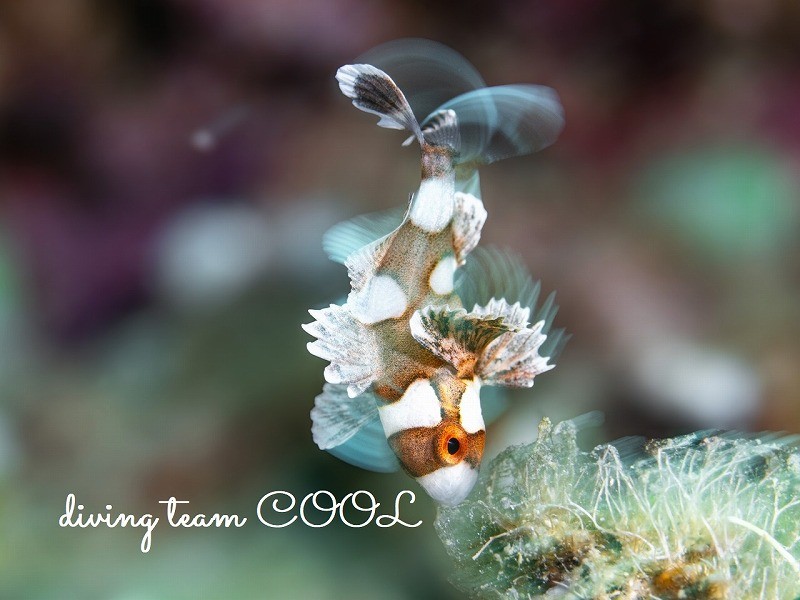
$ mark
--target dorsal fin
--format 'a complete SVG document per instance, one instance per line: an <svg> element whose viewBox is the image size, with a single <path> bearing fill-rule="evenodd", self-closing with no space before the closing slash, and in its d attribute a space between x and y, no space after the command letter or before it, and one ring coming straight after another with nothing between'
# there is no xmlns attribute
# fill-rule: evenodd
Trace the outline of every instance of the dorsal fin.
<svg viewBox="0 0 800 600"><path fill-rule="evenodd" d="M415 116L403 93L386 73L371 65L364 64L344 65L338 69L336 76L342 92L348 97L352 99L354 105L361 110L378 115L380 119L378 125L385 128L410 130L421 144L423 140L422 132Z"/></svg>
<svg viewBox="0 0 800 600"><path fill-rule="evenodd" d="M450 148L454 153L458 153L461 141L456 112L450 109L437 111L422 130L423 136L428 143L437 146Z"/></svg>

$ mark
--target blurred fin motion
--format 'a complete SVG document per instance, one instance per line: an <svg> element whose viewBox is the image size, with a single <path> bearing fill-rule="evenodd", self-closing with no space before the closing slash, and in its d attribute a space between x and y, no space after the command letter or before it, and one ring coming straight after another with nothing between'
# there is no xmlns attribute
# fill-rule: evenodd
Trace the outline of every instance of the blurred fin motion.
<svg viewBox="0 0 800 600"><path fill-rule="evenodd" d="M358 57L357 62L370 64L389 74L397 86L402 89L415 115L422 117L433 115L442 104L466 92L486 87L485 82L473 65L457 52L442 44L429 40L413 38L392 41L376 47Z"/></svg>
<svg viewBox="0 0 800 600"><path fill-rule="evenodd" d="M504 85L477 90L463 94L447 102L422 122L423 129L436 120L437 114L443 111L454 111L457 116L461 142L459 153L455 162L459 164L489 164L502 159L529 154L541 150L554 143L564 126L563 110L557 95L551 88L534 85Z"/></svg>
<svg viewBox="0 0 800 600"><path fill-rule="evenodd" d="M405 206L392 209L358 216L346 221L339 223L327 231L323 238L323 249L329 258L336 263L345 264L347 257L357 250L391 233L401 224L407 211Z"/></svg>
<svg viewBox="0 0 800 600"><path fill-rule="evenodd" d="M418 117L426 115L419 123L427 143L449 146L456 151L453 161L457 168L456 191L464 191L480 197L476 168L480 165L539 151L554 143L564 126L564 113L557 93L549 87L525 84L506 85L487 87L476 69L458 53L441 44L423 39L404 39L383 44L358 58L389 74L395 86L403 91L406 102ZM458 127L442 127L445 118L452 124L454 112ZM415 129L405 127L415 135L405 140L404 145L419 137Z"/></svg>
<svg viewBox="0 0 800 600"><path fill-rule="evenodd" d="M552 362L557 359L569 338L564 329L551 330L551 326L558 311L558 306L555 302L555 293L551 293L537 309L541 288L541 282L533 280L519 256L511 252L490 246L477 248L468 258L464 266L456 272L455 289L465 307L473 306L477 307L487 304L494 298L502 298L508 303L518 303L521 307L529 309L532 323L544 322L540 332L548 337L540 349L541 356L549 357Z"/></svg>
<svg viewBox="0 0 800 600"><path fill-rule="evenodd" d="M517 257L496 250L475 252L487 214L481 198L477 166L503 158L532 152L552 143L563 125L556 94L538 86L506 86L486 89L473 67L456 53L432 42L407 40L380 47L369 60L341 67L336 75L341 91L361 110L378 116L380 127L407 130L420 144L422 178L406 209L365 215L337 225L324 236L323 245L330 259L346 265L352 288L345 303L310 312L315 321L302 326L317 340L308 344L309 352L330 362L324 372L326 384L311 413L313 438L319 447L352 464L373 470L388 471L401 466L437 501L448 506L460 503L474 486L483 455L486 418L503 409L502 396L481 394L483 386L531 387L537 375L553 367L549 361L566 341L562 330L549 331L557 309L552 293L537 309L539 291ZM429 114L421 126L415 114Z"/></svg>

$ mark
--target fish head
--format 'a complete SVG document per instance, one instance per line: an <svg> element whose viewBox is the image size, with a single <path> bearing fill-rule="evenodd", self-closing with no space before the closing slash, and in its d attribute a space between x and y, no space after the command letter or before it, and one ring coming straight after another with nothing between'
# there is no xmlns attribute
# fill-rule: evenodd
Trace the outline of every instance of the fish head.
<svg viewBox="0 0 800 600"><path fill-rule="evenodd" d="M451 375L418 380L411 385L401 399L379 410L389 444L406 472L416 479L430 497L442 504L453 507L463 501L472 490L477 480L485 442L485 427L481 414L479 394L480 383L476 380L463 380Z"/></svg>

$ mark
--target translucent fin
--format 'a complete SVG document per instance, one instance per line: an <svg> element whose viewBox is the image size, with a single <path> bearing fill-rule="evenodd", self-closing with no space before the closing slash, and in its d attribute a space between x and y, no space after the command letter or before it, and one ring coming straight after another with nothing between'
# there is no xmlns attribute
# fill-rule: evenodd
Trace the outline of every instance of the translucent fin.
<svg viewBox="0 0 800 600"><path fill-rule="evenodd" d="M549 361L552 365L559 358L564 348L571 337L571 334L567 334L564 328L560 328L555 330L550 330L547 334L547 338L539 350L540 354L549 358Z"/></svg>
<svg viewBox="0 0 800 600"><path fill-rule="evenodd" d="M485 87L485 83L475 67L456 51L440 43L428 40L415 38L407 38L389 42L376 47L358 57L357 62L372 65L390 74L396 84L404 93L414 113L422 117L430 114L447 101L469 91Z"/></svg>
<svg viewBox="0 0 800 600"><path fill-rule="evenodd" d="M316 397L314 407L311 412L312 424L312 436L314 441L320 449L325 450L341 445L351 438L367 423L372 419L378 416L378 408L376 398L370 393L363 393L353 398L349 396L346 386L326 383L321 394Z"/></svg>
<svg viewBox="0 0 800 600"><path fill-rule="evenodd" d="M553 330L551 327L559 308L555 301L555 292L551 292L543 304L536 312L532 320L534 322L543 321L542 331L547 337L546 341L543 343L539 351L542 356L550 357L551 362L559 357L571 335L567 334L565 329L561 328Z"/></svg>
<svg viewBox="0 0 800 600"><path fill-rule="evenodd" d="M308 344L307 348L311 354L330 361L330 365L324 371L326 381L335 384L346 384L349 397L354 397L364 392L379 375L379 359L376 344L372 338L373 334L344 307L330 304L330 308L308 311L316 320L311 323L302 325L304 330L318 339Z"/></svg>
<svg viewBox="0 0 800 600"><path fill-rule="evenodd" d="M398 460L388 444L378 415L376 410L376 415L366 422L355 434L342 444L327 450L332 455L354 466L372 471L388 473L398 471L400 467Z"/></svg>
<svg viewBox="0 0 800 600"><path fill-rule="evenodd" d="M381 45L360 56L358 62L384 73L390 73L394 88L403 90L404 98L414 115L427 115L422 128L440 117L442 111L454 110L458 118L460 145L458 161L465 163L490 163L504 158L531 153L550 145L556 138L563 127L563 111L556 93L550 88L532 85L512 85L487 88L479 73L464 57L444 45L424 39L403 39ZM384 126L410 129L418 139L417 131L407 125L397 126L408 119L399 119L393 114ZM387 114L385 108L376 107L374 103L358 107L383 117ZM348 91L355 86L356 74L349 73L348 78Z"/></svg>
<svg viewBox="0 0 800 600"><path fill-rule="evenodd" d="M453 225L453 243L457 264L464 265L467 256L478 244L483 226L487 217L487 213L480 199L471 194L456 192L454 196L455 206Z"/></svg>
<svg viewBox="0 0 800 600"><path fill-rule="evenodd" d="M362 215L335 225L325 233L322 244L327 256L333 261L344 265L347 257L357 250L389 234L401 224L407 211L404 207Z"/></svg>
<svg viewBox="0 0 800 600"><path fill-rule="evenodd" d="M421 123L423 128L442 110L454 110L457 114L461 143L457 162L487 164L506 158L528 154L543 149L555 141L563 128L564 122L563 109L555 91L548 87L521 84L499 86L473 90L447 101Z"/></svg>
<svg viewBox="0 0 800 600"><path fill-rule="evenodd" d="M534 282L519 255L490 246L477 248L470 254L462 268L456 272L455 289L464 306L485 305L493 298L503 298L509 303L519 302L523 307L533 308L538 300L540 289L540 282Z"/></svg>
<svg viewBox="0 0 800 600"><path fill-rule="evenodd" d="M507 392L501 388L485 386L481 388L480 394L482 414L485 422L487 425L494 421L504 413L508 406L508 399Z"/></svg>
<svg viewBox="0 0 800 600"><path fill-rule="evenodd" d="M415 312L410 321L410 328L412 335L422 346L460 370L474 363L482 352L494 340L509 330L501 317L486 316L470 313L463 309L452 310L446 307L426 307Z"/></svg>
<svg viewBox="0 0 800 600"><path fill-rule="evenodd" d="M483 381L487 385L499 385L511 387L531 387L536 375L551 369L555 365L549 365L547 357L542 357L539 352L540 347L547 337L540 331L544 323L540 321L532 328L526 328L521 331L505 333L492 341L480 355L475 366L475 372Z"/></svg>
<svg viewBox="0 0 800 600"><path fill-rule="evenodd" d="M463 267L456 272L455 281L455 291L465 307L488 305L493 299L504 299L508 304L519 303L522 308L529 308L532 315L529 322L536 323L543 321L542 333L548 337L540 349L540 353L553 361L559 356L570 336L562 329L552 330L552 323L559 307L555 304L555 294L551 293L541 307L536 308L541 288L540 282L534 282L521 259L515 254L493 247L478 247L469 255Z"/></svg>
<svg viewBox="0 0 800 600"><path fill-rule="evenodd" d="M406 129L412 132L421 144L423 140L420 127L403 93L386 73L371 65L365 64L346 65L338 69L336 76L342 92L348 97L352 99L355 106L363 111L378 115L380 119L378 125L382 127L394 129Z"/></svg>
<svg viewBox="0 0 800 600"><path fill-rule="evenodd" d="M479 174L477 170L463 165L456 166L456 180L455 191L472 195L479 199L482 199Z"/></svg>

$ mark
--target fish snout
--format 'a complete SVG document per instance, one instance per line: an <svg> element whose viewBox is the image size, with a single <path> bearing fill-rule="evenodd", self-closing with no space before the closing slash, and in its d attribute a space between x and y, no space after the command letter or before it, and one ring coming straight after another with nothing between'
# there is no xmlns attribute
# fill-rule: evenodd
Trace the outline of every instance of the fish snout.
<svg viewBox="0 0 800 600"><path fill-rule="evenodd" d="M440 468L426 475L416 478L428 495L441 504L448 506L454 506L462 502L469 494L473 488L478 478L478 470L465 461L457 464Z"/></svg>

